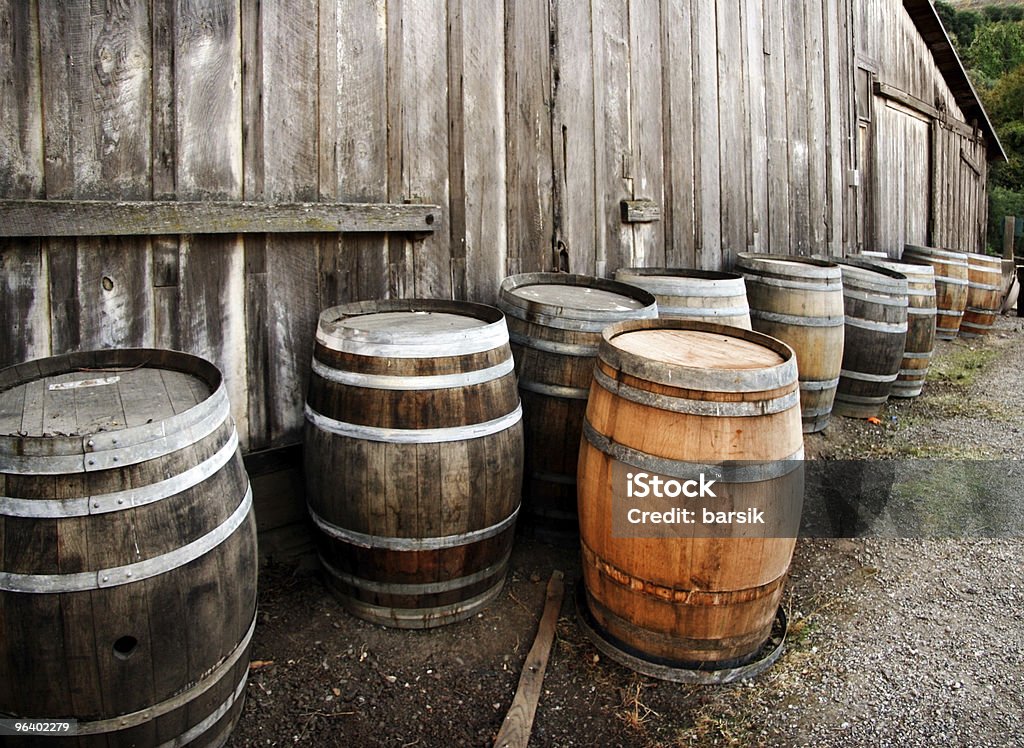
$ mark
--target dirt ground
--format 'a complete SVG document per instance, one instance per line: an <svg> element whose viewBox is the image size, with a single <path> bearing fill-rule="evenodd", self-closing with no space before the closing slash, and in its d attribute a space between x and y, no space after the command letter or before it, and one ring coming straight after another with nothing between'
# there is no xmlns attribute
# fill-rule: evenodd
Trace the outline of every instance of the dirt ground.
<svg viewBox="0 0 1024 748"><path fill-rule="evenodd" d="M577 623L572 592L581 571L576 552L517 538L507 584L501 596L474 619L428 631L398 631L349 617L327 591L314 569L280 566L263 569L246 707L228 746L490 746L509 707L543 607L546 582L555 568L566 572L567 589L531 739L531 746L1024 746L1024 541L1001 527L987 527L984 532L926 539L881 537L799 538L784 601L790 625L783 655L767 672L750 680L722 686L680 685L638 675L598 654ZM852 457L990 459L1013 479L1024 449L1024 328L1016 318L1002 318L993 334L979 342L940 342L929 383L921 399L888 405L879 425L839 418L824 434L806 438L808 456L820 459Z"/></svg>

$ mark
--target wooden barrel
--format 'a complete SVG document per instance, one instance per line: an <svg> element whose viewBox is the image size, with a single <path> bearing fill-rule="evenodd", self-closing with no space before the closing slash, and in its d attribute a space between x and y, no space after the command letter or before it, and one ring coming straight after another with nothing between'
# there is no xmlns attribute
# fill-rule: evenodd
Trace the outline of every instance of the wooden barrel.
<svg viewBox="0 0 1024 748"><path fill-rule="evenodd" d="M525 451L523 494L523 528L540 539L557 544L575 543L579 533L576 506L576 469L582 425L593 367L603 328L622 319L655 317L658 309L653 295L631 285L588 276L556 273L535 273L510 276L501 283L498 304L507 317L524 413Z"/></svg>
<svg viewBox="0 0 1024 748"><path fill-rule="evenodd" d="M657 300L659 317L713 322L751 329L751 324L744 281L739 274L724 272L674 268L647 268L635 267L619 269L615 274L615 280L645 289L653 294Z"/></svg>
<svg viewBox="0 0 1024 748"><path fill-rule="evenodd" d="M968 293L964 316L960 328L960 334L964 337L971 338L987 334L992 329L1002 304L1002 259L974 253L968 253Z"/></svg>
<svg viewBox="0 0 1024 748"><path fill-rule="evenodd" d="M908 327L908 279L902 274L868 261L841 260L845 314L845 331L842 369L832 412L848 417L869 418L879 414L901 369Z"/></svg>
<svg viewBox="0 0 1024 748"><path fill-rule="evenodd" d="M159 350L129 349L75 353L23 363L0 371L0 638L0 714L35 721L78 719L77 746L223 745L242 709L255 616L257 559L251 493L220 372L209 362L183 353Z"/></svg>
<svg viewBox="0 0 1024 748"><path fill-rule="evenodd" d="M753 329L784 341L793 348L797 356L800 382L803 429L805 433L821 431L828 425L840 372L843 353L843 303L841 271L835 263L806 257L745 253L739 253L735 267L745 278Z"/></svg>
<svg viewBox="0 0 1024 748"><path fill-rule="evenodd" d="M425 300L390 300L354 303L326 309L319 317L305 416L305 467L308 507L317 530L318 551L331 589L350 612L363 619L398 628L428 628L468 618L499 594L505 578L519 504L523 456L522 415L504 316L494 307L464 302Z"/></svg>
<svg viewBox="0 0 1024 748"><path fill-rule="evenodd" d="M906 263L889 260L876 260L872 257L876 264L905 275L908 283L907 335L899 374L893 383L890 393L891 397L912 398L918 396L923 388L934 350L936 317L934 271L930 265ZM855 255L851 259L868 258L869 252Z"/></svg>
<svg viewBox="0 0 1024 748"><path fill-rule="evenodd" d="M586 609L602 639L615 650L675 668L725 668L740 665L755 657L771 631L795 543L803 494L803 447L796 359L792 350L779 340L754 332L715 324L674 320L644 320L619 323L604 331L587 409L579 461L579 506ZM718 509L739 509L755 503L765 509L772 530L755 534L736 522L713 531L701 520L663 533L666 523L625 531L637 518L633 511L656 507L649 499L631 499L622 479L642 473L683 480L727 464L734 465L733 472L723 471L708 503ZM685 508L688 500L672 499L671 504Z"/></svg>
<svg viewBox="0 0 1024 748"><path fill-rule="evenodd" d="M936 292L936 335L938 339L951 340L957 336L967 303L968 289L968 263L966 254L948 250L917 246L907 244L904 249L901 261L919 264L927 264L933 267Z"/></svg>

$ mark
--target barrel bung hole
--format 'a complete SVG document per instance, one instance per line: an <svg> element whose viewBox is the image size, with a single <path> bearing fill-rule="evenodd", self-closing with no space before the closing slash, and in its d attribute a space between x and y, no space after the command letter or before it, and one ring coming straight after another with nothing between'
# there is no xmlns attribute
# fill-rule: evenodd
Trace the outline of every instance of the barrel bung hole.
<svg viewBox="0 0 1024 748"><path fill-rule="evenodd" d="M127 660L134 654L138 646L138 641L135 637L128 635L118 638L113 644L113 653L114 657L120 660Z"/></svg>

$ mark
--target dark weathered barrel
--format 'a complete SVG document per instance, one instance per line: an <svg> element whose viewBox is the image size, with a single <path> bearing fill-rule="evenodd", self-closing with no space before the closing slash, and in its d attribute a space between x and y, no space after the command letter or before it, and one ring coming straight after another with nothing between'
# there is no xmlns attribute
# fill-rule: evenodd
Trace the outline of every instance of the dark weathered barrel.
<svg viewBox="0 0 1024 748"><path fill-rule="evenodd" d="M559 543L574 543L578 533L576 505L576 469L582 425L593 367L602 331L608 324L625 319L655 317L658 309L653 295L637 287L609 280L580 275L549 273L511 275L500 284L499 307L506 313L523 404L526 449L523 497L523 520L530 532L544 540Z"/></svg>
<svg viewBox="0 0 1024 748"><path fill-rule="evenodd" d="M845 334L842 367L833 410L838 415L861 418L876 417L887 400L893 384L899 375L906 342L908 309L907 280L903 274L867 261L841 260L845 309Z"/></svg>
<svg viewBox="0 0 1024 748"><path fill-rule="evenodd" d="M803 443L795 353L783 342L762 334L716 324L659 319L623 322L605 329L587 408L579 462L579 503L585 607L603 651L649 674L681 680L666 668L718 669L739 666L753 659L771 632L794 547L803 495ZM734 466L720 473L708 503L716 509L761 506L772 529L759 532L740 522L710 528L705 519L657 519L655 525L643 526L641 510L663 509L649 493L629 490L625 483L636 475L657 476L665 482L702 479L725 463ZM667 491L672 508L692 506L679 492ZM697 497L695 487L685 496Z"/></svg>
<svg viewBox="0 0 1024 748"><path fill-rule="evenodd" d="M354 303L326 309L319 318L306 411L305 458L308 507L316 527L318 547L329 585L349 612L361 618L399 628L428 628L470 617L498 594L504 583L519 503L523 458L522 415L505 319L498 309L477 303L425 300L391 300Z"/></svg>
<svg viewBox="0 0 1024 748"><path fill-rule="evenodd" d="M913 398L920 394L926 379L934 348L935 338L936 317L934 272L930 265L906 263L876 258L867 252L852 257L870 258L881 266L905 275L908 283L907 335L899 374L892 385L890 397Z"/></svg>
<svg viewBox="0 0 1024 748"><path fill-rule="evenodd" d="M968 253L968 293L964 316L961 323L960 334L964 337L978 337L991 331L1002 304L1002 258L972 253Z"/></svg>
<svg viewBox="0 0 1024 748"><path fill-rule="evenodd" d="M257 558L251 493L220 372L211 363L187 354L162 350L134 349L76 353L23 363L0 372L0 650L0 714L35 721L78 719L77 746L219 746L225 742L242 709L255 616Z"/></svg>
<svg viewBox="0 0 1024 748"><path fill-rule="evenodd" d="M753 329L784 341L792 347L798 360L801 395L801 407L804 432L817 432L828 425L840 372L843 353L843 310L842 277L838 266L829 261L795 256L741 253L737 256L736 270L744 275Z"/></svg>
<svg viewBox="0 0 1024 748"><path fill-rule="evenodd" d="M957 336L967 303L969 274L966 254L949 250L917 246L907 244L904 249L902 258L904 262L929 264L933 268L936 293L936 338L950 340Z"/></svg>
<svg viewBox="0 0 1024 748"><path fill-rule="evenodd" d="M615 272L616 280L642 288L653 294L657 300L659 317L711 322L751 329L751 322L743 277L735 273L676 268L656 267L652 268L634 267L620 269Z"/></svg>

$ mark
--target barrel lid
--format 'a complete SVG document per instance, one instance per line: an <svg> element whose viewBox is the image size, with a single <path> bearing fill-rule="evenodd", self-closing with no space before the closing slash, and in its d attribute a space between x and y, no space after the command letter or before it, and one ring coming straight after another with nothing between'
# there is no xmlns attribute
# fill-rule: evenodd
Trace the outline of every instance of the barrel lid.
<svg viewBox="0 0 1024 748"><path fill-rule="evenodd" d="M754 392L774 389L795 383L797 379L796 357L792 349L781 341L763 334L740 328L713 323L670 319L628 321L612 325L604 331L599 357L622 372L651 381L675 387L726 392Z"/></svg>
<svg viewBox="0 0 1024 748"><path fill-rule="evenodd" d="M503 280L499 292L499 307L509 315L528 322L565 329L599 333L607 324L625 319L651 318L657 315L656 298L648 291L626 283L591 276L557 273L529 273L510 276Z"/></svg>
<svg viewBox="0 0 1024 748"><path fill-rule="evenodd" d="M781 277L799 277L839 281L841 272L835 262L826 258L795 255L776 255L768 253L753 253L741 252L736 255L735 269L739 271L743 270L777 275Z"/></svg>
<svg viewBox="0 0 1024 748"><path fill-rule="evenodd" d="M426 299L391 299L356 302L328 308L320 314L316 336L317 342L329 349L358 355L403 358L443 357L479 353L497 348L508 343L508 333L503 312L491 306L470 302Z"/></svg>
<svg viewBox="0 0 1024 748"><path fill-rule="evenodd" d="M0 470L46 474L98 470L138 463L165 454L219 427L229 416L228 400L220 372L212 363L185 353L155 349L112 349L76 353L29 361L0 371Z"/></svg>
<svg viewBox="0 0 1024 748"><path fill-rule="evenodd" d="M903 259L908 260L915 259L919 260L932 258L932 259L950 262L956 264L966 264L969 256L965 253L949 249L944 249L907 244L904 246Z"/></svg>
<svg viewBox="0 0 1024 748"><path fill-rule="evenodd" d="M642 301L611 291L599 288L570 285L532 285L516 288L511 293L519 298L572 310L623 312L642 309L646 306Z"/></svg>

